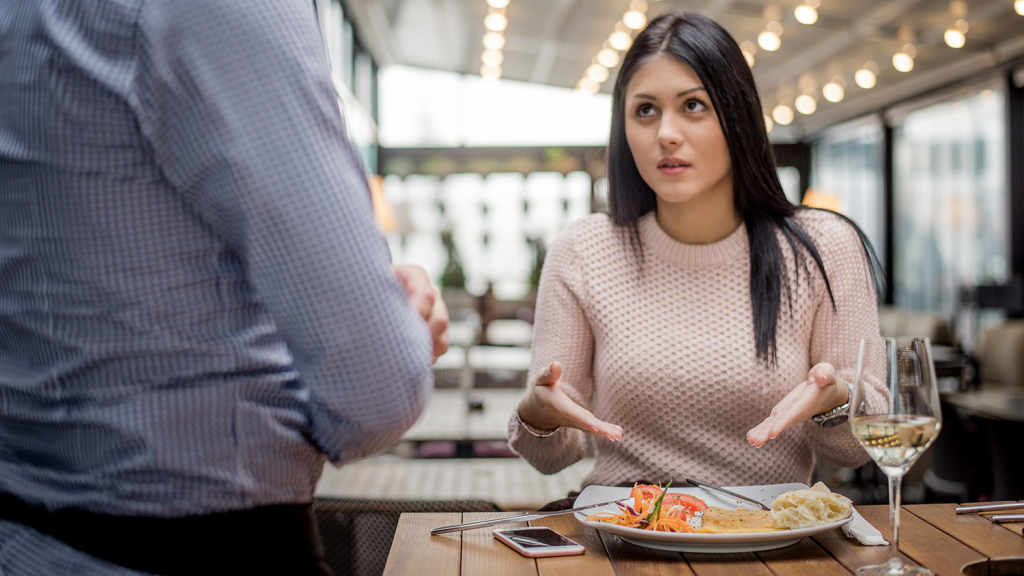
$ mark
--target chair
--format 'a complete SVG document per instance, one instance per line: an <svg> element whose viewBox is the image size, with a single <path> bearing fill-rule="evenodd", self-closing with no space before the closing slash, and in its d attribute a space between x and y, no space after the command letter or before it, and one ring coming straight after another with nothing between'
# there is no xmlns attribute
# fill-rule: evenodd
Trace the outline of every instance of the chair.
<svg viewBox="0 0 1024 576"><path fill-rule="evenodd" d="M974 354L979 364L982 387L1024 387L1024 320L1008 320L983 332L980 337Z"/></svg>
<svg viewBox="0 0 1024 576"><path fill-rule="evenodd" d="M477 500L453 501L410 501L315 497L312 506L328 566L339 576L380 576L383 572L401 514L408 512L500 512L499 508L494 503Z"/></svg>

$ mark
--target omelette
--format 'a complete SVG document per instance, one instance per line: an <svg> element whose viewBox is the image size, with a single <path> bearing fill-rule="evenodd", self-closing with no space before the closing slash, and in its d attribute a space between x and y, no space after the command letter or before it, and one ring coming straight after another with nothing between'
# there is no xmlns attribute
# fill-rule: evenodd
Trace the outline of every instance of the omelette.
<svg viewBox="0 0 1024 576"><path fill-rule="evenodd" d="M700 533L728 534L740 533L769 532L783 530L774 526L772 515L770 511L756 510L733 510L712 506L703 511Z"/></svg>

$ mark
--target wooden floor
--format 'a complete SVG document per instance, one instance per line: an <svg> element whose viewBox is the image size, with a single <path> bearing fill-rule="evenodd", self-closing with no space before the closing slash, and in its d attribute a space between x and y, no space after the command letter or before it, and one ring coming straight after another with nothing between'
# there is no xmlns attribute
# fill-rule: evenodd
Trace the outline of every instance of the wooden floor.
<svg viewBox="0 0 1024 576"><path fill-rule="evenodd" d="M594 460L586 459L554 475L542 475L521 458L438 459L407 459L386 455L348 464L340 468L327 464L316 490L317 495L378 499L407 500L450 500L479 499L494 502L503 510L533 510L548 502L562 498L571 490L580 490L582 480L593 468Z"/></svg>

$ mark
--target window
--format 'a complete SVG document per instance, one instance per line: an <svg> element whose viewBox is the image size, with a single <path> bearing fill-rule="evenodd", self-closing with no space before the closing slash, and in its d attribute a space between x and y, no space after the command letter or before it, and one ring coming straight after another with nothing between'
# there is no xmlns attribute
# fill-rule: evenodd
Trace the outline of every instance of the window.
<svg viewBox="0 0 1024 576"><path fill-rule="evenodd" d="M1009 203L1007 192L1005 90L1001 83L972 89L945 101L907 113L894 127L894 297L897 305L910 309L943 313L951 317L957 312L959 288L980 283L1002 283L1008 279Z"/></svg>
<svg viewBox="0 0 1024 576"><path fill-rule="evenodd" d="M884 260L885 252L884 188L882 159L883 147L883 127L879 118L872 117L838 126L828 131L823 138L814 143L812 150L812 187L815 193L830 201L838 211L852 219L867 235L880 259Z"/></svg>

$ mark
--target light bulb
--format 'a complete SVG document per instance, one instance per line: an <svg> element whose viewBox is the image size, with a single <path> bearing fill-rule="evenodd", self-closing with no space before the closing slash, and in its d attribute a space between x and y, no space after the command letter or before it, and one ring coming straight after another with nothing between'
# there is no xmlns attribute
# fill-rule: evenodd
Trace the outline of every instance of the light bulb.
<svg viewBox="0 0 1024 576"><path fill-rule="evenodd" d="M749 68L753 67L755 62L754 55L746 51L741 51L747 63Z"/></svg>
<svg viewBox="0 0 1024 576"><path fill-rule="evenodd" d="M592 95L597 93L600 88L600 84L588 78L582 78L576 86L576 89L583 93Z"/></svg>
<svg viewBox="0 0 1024 576"><path fill-rule="evenodd" d="M481 59L484 65L493 66L499 66L503 61L503 56L502 52L495 50L488 50L483 51L481 55Z"/></svg>
<svg viewBox="0 0 1024 576"><path fill-rule="evenodd" d="M593 64L586 69L585 76L596 83L601 83L608 79L609 75L608 69L598 64Z"/></svg>
<svg viewBox="0 0 1024 576"><path fill-rule="evenodd" d="M483 38L483 44L487 49L494 50L499 50L503 48L505 44L505 38L501 33L495 32L487 32Z"/></svg>
<svg viewBox="0 0 1024 576"><path fill-rule="evenodd" d="M1014 8L1017 14L1024 16L1024 0L1016 0L1014 3Z"/></svg>
<svg viewBox="0 0 1024 576"><path fill-rule="evenodd" d="M759 46L766 51L775 51L779 49L781 45L781 40L778 35L770 31L764 31L759 34L757 40Z"/></svg>
<svg viewBox="0 0 1024 576"><path fill-rule="evenodd" d="M857 70L854 76L855 81L858 86L865 89L869 89L874 87L876 83L876 76L872 71L865 68Z"/></svg>
<svg viewBox="0 0 1024 576"><path fill-rule="evenodd" d="M631 29L639 29L646 25L647 21L646 15L642 12L634 10L630 10L625 13L622 20L625 25Z"/></svg>
<svg viewBox="0 0 1024 576"><path fill-rule="evenodd" d="M609 35L609 45L616 50L623 51L628 49L632 42L632 38L628 33L617 31Z"/></svg>
<svg viewBox="0 0 1024 576"><path fill-rule="evenodd" d="M955 22L954 26L957 30L965 34L969 31L969 23L963 19L959 19Z"/></svg>
<svg viewBox="0 0 1024 576"><path fill-rule="evenodd" d="M766 26L766 30L771 32L779 36L783 35L783 27L780 22L774 20L769 22Z"/></svg>
<svg viewBox="0 0 1024 576"><path fill-rule="evenodd" d="M801 113L805 115L813 114L816 110L816 100L811 96L806 94L797 97L795 101L795 108Z"/></svg>
<svg viewBox="0 0 1024 576"><path fill-rule="evenodd" d="M489 30L495 32L501 32L507 27L508 23L507 17L505 15L498 13L490 13L484 19L484 26Z"/></svg>
<svg viewBox="0 0 1024 576"><path fill-rule="evenodd" d="M789 125L794 119L794 113L792 109L785 105L777 105L772 112L772 117L777 124L782 125Z"/></svg>
<svg viewBox="0 0 1024 576"><path fill-rule="evenodd" d="M808 25L814 24L818 18L818 12L812 7L804 4L797 7L794 11L794 15L797 21L803 24Z"/></svg>
<svg viewBox="0 0 1024 576"><path fill-rule="evenodd" d="M823 86L822 92L825 99L834 103L842 101L845 95L844 89L838 83L830 82Z"/></svg>
<svg viewBox="0 0 1024 576"><path fill-rule="evenodd" d="M618 64L619 60L619 52L610 48L606 48L599 51L596 57L597 62L601 65L607 68L612 68Z"/></svg>
<svg viewBox="0 0 1024 576"><path fill-rule="evenodd" d="M508 6L510 0L487 0L487 4L492 7L497 8L504 8Z"/></svg>
<svg viewBox="0 0 1024 576"><path fill-rule="evenodd" d="M763 114L766 130L769 134L771 132L774 126L774 123L772 119L768 114Z"/></svg>
<svg viewBox="0 0 1024 576"><path fill-rule="evenodd" d="M944 36L944 40L947 45L952 48L962 48L965 44L965 34L959 30L952 28L945 30Z"/></svg>
<svg viewBox="0 0 1024 576"><path fill-rule="evenodd" d="M892 59L892 62L895 69L901 72L908 72L912 70L914 66L914 61L912 57L904 52L900 52L895 54Z"/></svg>
<svg viewBox="0 0 1024 576"><path fill-rule="evenodd" d="M484 64L480 69L480 75L485 79L499 79L502 73L502 70L500 66L491 66Z"/></svg>
<svg viewBox="0 0 1024 576"><path fill-rule="evenodd" d="M757 49L757 45L753 42L749 40L744 40L740 45L741 51L749 53L752 55L756 54Z"/></svg>

